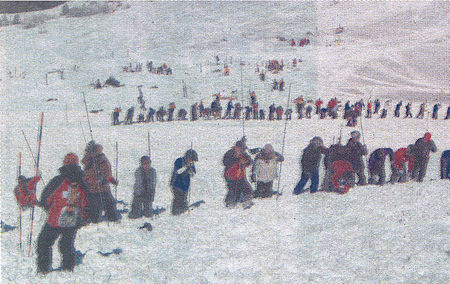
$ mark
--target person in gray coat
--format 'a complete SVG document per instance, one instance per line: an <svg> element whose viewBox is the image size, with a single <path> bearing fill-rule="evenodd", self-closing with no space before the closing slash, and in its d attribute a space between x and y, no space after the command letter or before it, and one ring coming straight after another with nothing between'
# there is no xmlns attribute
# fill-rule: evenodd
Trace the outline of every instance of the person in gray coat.
<svg viewBox="0 0 450 284"><path fill-rule="evenodd" d="M431 138L431 135L428 131L423 137L418 139L415 144L413 149L414 149L413 153L414 157L414 166L412 174L412 178L418 182L422 182L426 174L428 163L430 156L430 152L436 152L437 148L434 142Z"/></svg>
<svg viewBox="0 0 450 284"><path fill-rule="evenodd" d="M364 171L365 168L362 156L368 155L367 146L359 142L361 136L360 132L355 130L351 132L351 137L346 145L347 149L348 156L347 160L351 163L353 169L356 173L358 177L358 185L367 185L366 177Z"/></svg>
<svg viewBox="0 0 450 284"><path fill-rule="evenodd" d="M140 166L136 169L135 174L135 180L131 210L128 216L130 219L134 219L139 218L143 216L148 217L153 217L153 212L152 203L154 199L156 184L156 173L155 169L151 165L151 159L147 156L142 156L140 160Z"/></svg>

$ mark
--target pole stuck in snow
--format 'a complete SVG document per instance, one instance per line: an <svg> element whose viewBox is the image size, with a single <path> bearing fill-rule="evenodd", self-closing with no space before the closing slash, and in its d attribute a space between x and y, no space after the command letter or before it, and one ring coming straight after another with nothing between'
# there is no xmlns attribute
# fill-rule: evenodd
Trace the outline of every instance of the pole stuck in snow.
<svg viewBox="0 0 450 284"><path fill-rule="evenodd" d="M282 163L284 162L280 162L280 168L278 177L277 194L276 200L278 200L279 196L284 192L282 192L283 190L282 189L280 193L280 184L282 169ZM286 134L287 125L288 119L286 119L284 127L282 145L282 151L281 155L284 157L285 140ZM291 92L291 84L290 82L289 87L288 97L286 110L289 109L290 98Z"/></svg>
<svg viewBox="0 0 450 284"><path fill-rule="evenodd" d="M243 132L242 136L245 137L245 118L244 101L243 84L243 74L242 67L243 65L241 59L240 61L240 65L241 89L241 99L242 107L241 105L242 122L242 126Z"/></svg>
<svg viewBox="0 0 450 284"><path fill-rule="evenodd" d="M44 112L43 113L42 111L41 116L38 139L38 148L36 164L36 171L35 176L39 176L39 165L41 148L42 132L43 128ZM31 249L32 239L34 220L34 216L35 206L36 196L33 202L31 212L31 222L30 226L29 245L28 255L30 258L31 254ZM36 183L35 183L33 191L36 195Z"/></svg>
<svg viewBox="0 0 450 284"><path fill-rule="evenodd" d="M92 142L94 140L93 137L93 133L90 121L89 114L88 110L87 105L85 94L86 93L82 92L83 96L83 99L85 107L86 114L89 128L91 138Z"/></svg>
<svg viewBox="0 0 450 284"><path fill-rule="evenodd" d="M19 207L19 245L20 251L22 248L22 207L20 203L20 201L18 205ZM19 152L18 164L18 168L17 177L19 189L19 195L22 190L22 185L19 179L19 178L21 175L21 152Z"/></svg>
<svg viewBox="0 0 450 284"><path fill-rule="evenodd" d="M150 135L148 130L147 135L147 139L148 151L148 155L150 159L151 157L151 150L150 139Z"/></svg>
<svg viewBox="0 0 450 284"><path fill-rule="evenodd" d="M115 176L116 182L118 179L118 143L116 140L115 145ZM117 201L117 194L118 190L117 187L118 189L117 182L115 185L115 198Z"/></svg>

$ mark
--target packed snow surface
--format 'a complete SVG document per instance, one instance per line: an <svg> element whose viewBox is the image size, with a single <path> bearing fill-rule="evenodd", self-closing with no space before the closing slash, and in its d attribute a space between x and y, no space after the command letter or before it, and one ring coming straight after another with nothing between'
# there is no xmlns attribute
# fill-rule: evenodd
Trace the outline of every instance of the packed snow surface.
<svg viewBox="0 0 450 284"><path fill-rule="evenodd" d="M18 226L18 209L12 191L16 183L18 153L22 153L22 174L34 175L34 163L23 135L27 136L34 154L37 148L36 137L41 112L45 113L40 164L43 180L37 187L39 196L45 183L56 175L65 154L72 151L82 156L86 141L91 140L82 93L86 95L88 110L105 110L89 115L94 139L102 145L113 166L118 168L118 199L130 203L135 172L140 157L148 152L147 136L150 132L152 165L157 171L158 181L154 205L168 210L152 220L130 220L124 216L120 223L90 225L79 230L75 247L85 255L73 273L55 271L43 277L36 275L34 246L47 215L38 207L34 226L32 258L27 256L29 224L29 210L24 214L24 248L19 250L19 229L1 233L1 283L255 283L426 282L449 283L449 180L439 180L439 159L442 152L450 148L449 122L443 119L449 103L449 2L320 1L310 2L130 2L130 8L111 13L77 18L57 17L37 28L25 29L18 25L0 29L1 142L1 220L10 226ZM137 105L137 85L142 85L147 106L157 108L175 102L178 108L189 109L194 102L210 103L215 93L237 96L237 100L247 106L249 89L256 92L260 106L266 108L273 103L286 106L291 85L291 101L301 95L308 99L337 97L342 101L374 98L411 101L416 114L420 102L426 101L428 111L435 102L442 105L439 120L423 119L394 119L390 108L387 119L364 119L358 127L370 152L380 147L403 148L430 130L439 152L432 153L425 182L354 188L344 195L322 192L292 196L292 191L300 177L299 156L312 137L321 136L327 146L338 139L341 128L344 143L354 128L345 127L343 120L295 119L287 123L280 182L275 181L274 188L284 192L278 199L257 200L251 209L226 209L223 204L226 189L223 177L222 155L245 133L250 148L271 144L281 153L285 121L248 121L220 120L180 121L111 126L111 112L117 105L124 109ZM168 212L172 196L168 185L173 164L191 145L198 152L197 175L192 179L190 201L205 200L205 204L181 216L173 217ZM285 70L277 74L267 73L266 81L261 83L254 69L271 59L284 60ZM173 70L172 76L150 74L144 66L149 59L157 66L167 63ZM99 79L103 82L112 75L126 86L94 90L90 84ZM290 47L289 40L305 37L309 31L311 44L304 47ZM286 92L271 91L272 79L286 80ZM126 73L121 70L130 63L144 63L142 72ZM64 68L64 80L57 74L50 74L46 85L45 73ZM225 61L230 65L230 77L214 70L223 68ZM54 245L53 268L59 267L60 255ZM121 253L105 257L96 252L109 252L121 248ZM153 231L139 230L144 222L152 223ZM119 146L119 164L114 161L116 140ZM295 69L291 63L293 58L302 59ZM341 35L334 32L339 25L345 28ZM183 80L189 96L183 98ZM41 13L58 13L60 8ZM220 65L216 65L215 55L220 57Z"/></svg>

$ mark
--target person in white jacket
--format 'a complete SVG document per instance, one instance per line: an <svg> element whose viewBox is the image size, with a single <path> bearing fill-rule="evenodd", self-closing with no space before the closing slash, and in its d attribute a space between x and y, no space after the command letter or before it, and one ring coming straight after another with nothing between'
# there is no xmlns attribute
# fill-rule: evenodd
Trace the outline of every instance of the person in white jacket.
<svg viewBox="0 0 450 284"><path fill-rule="evenodd" d="M272 189L273 187L273 180L278 176L277 171L277 163L284 161L284 157L280 153L275 152L271 144L266 144L262 150L257 155L254 162L252 169L252 177L251 175L252 182L256 182L256 190L254 193L254 198L266 198L271 197L274 193Z"/></svg>

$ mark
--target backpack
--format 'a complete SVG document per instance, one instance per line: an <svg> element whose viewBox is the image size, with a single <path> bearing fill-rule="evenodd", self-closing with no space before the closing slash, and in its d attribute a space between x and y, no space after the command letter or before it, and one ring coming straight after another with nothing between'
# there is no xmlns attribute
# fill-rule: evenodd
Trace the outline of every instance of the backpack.
<svg viewBox="0 0 450 284"><path fill-rule="evenodd" d="M241 169L239 164L237 163L231 167L226 170L224 175L226 179L235 181L236 180L240 180L244 178L245 178L245 169Z"/></svg>
<svg viewBox="0 0 450 284"><path fill-rule="evenodd" d="M78 190L79 184L76 182L72 182L68 187L68 204L62 208L61 213L57 221L58 226L63 227L72 227L76 226L78 221L80 218L82 212L80 207L78 207L79 203L79 197Z"/></svg>

